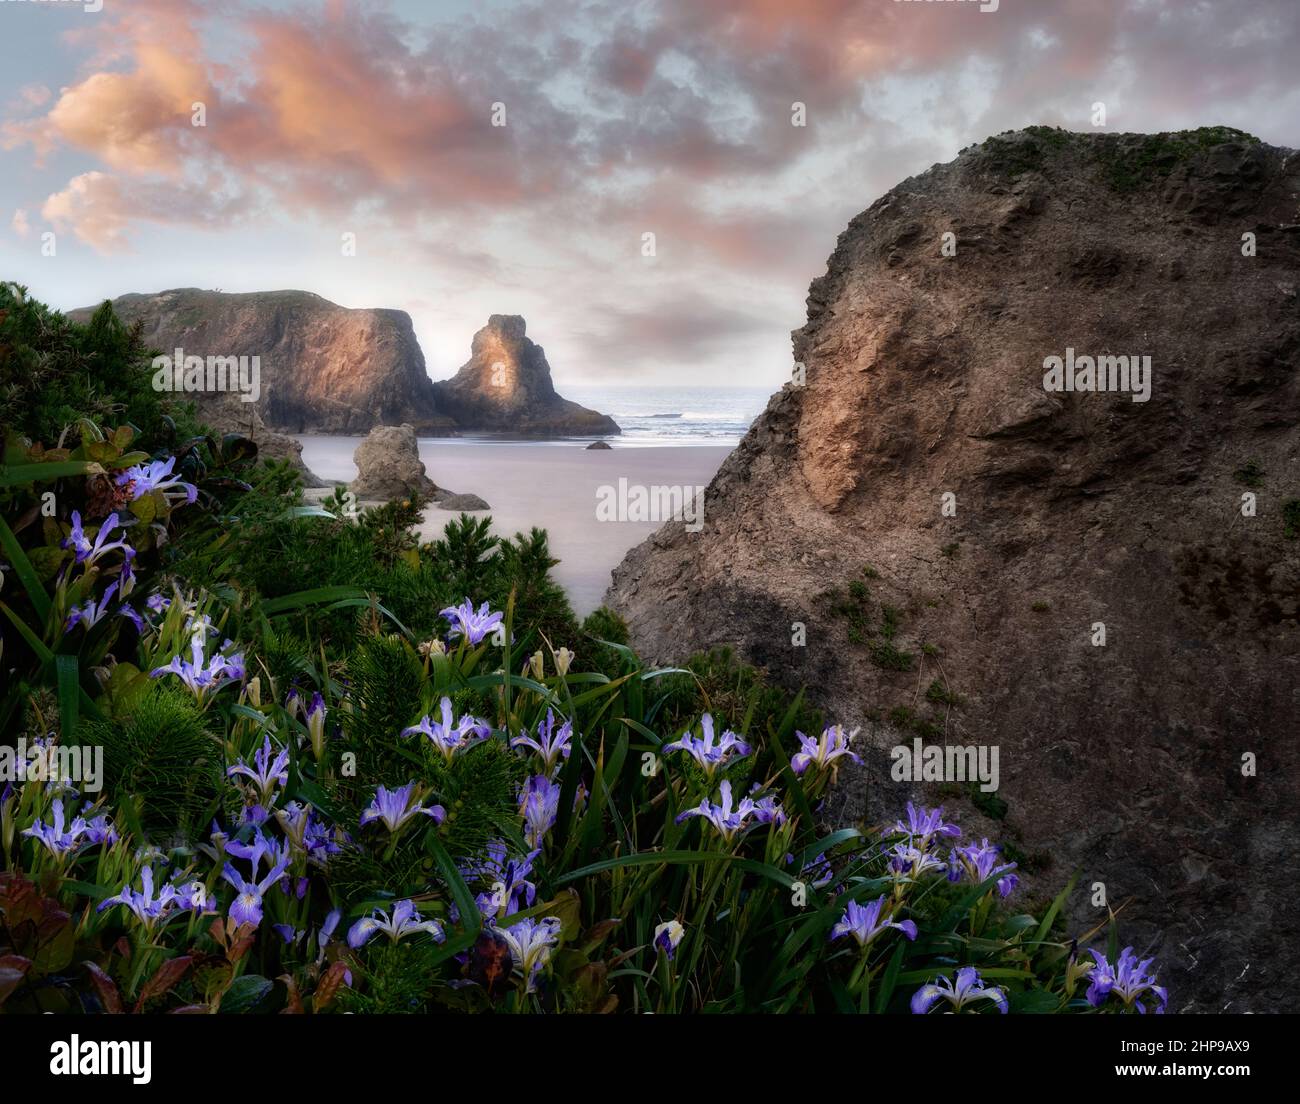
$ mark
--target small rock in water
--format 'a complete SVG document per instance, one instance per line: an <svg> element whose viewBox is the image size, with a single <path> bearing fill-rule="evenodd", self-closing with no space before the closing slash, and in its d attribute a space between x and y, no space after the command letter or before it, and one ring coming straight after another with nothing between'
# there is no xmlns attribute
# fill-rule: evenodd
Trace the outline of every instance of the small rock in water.
<svg viewBox="0 0 1300 1104"><path fill-rule="evenodd" d="M449 495L440 499L437 504L440 509L456 511L478 511L491 509L490 505L479 496L470 493Z"/></svg>
<svg viewBox="0 0 1300 1104"><path fill-rule="evenodd" d="M585 449L592 450L598 449L603 450L608 450L613 447L607 442L602 440L592 442Z"/></svg>

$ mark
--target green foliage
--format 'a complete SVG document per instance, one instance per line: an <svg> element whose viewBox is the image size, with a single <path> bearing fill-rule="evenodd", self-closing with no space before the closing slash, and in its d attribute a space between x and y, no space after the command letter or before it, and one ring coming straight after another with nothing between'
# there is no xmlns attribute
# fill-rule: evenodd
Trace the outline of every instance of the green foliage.
<svg viewBox="0 0 1300 1104"><path fill-rule="evenodd" d="M219 743L189 696L154 683L140 696L127 716L85 725L82 735L83 746L103 745L107 788L115 803L133 802L141 822L153 835L190 835L206 824L206 817L216 809L222 789L222 758Z"/></svg>
<svg viewBox="0 0 1300 1104"><path fill-rule="evenodd" d="M1253 489L1257 489L1262 486L1265 472L1257 460L1249 459L1241 467L1234 471L1233 475L1236 480L1243 485Z"/></svg>
<svg viewBox="0 0 1300 1104"><path fill-rule="evenodd" d="M1284 528L1284 538L1289 539L1296 539L1300 534L1300 499L1292 499L1283 504L1282 513Z"/></svg>
<svg viewBox="0 0 1300 1104"><path fill-rule="evenodd" d="M86 324L76 323L27 296L26 288L11 282L0 282L0 425L20 435L54 444L62 439L65 427L72 427L70 437L60 442L72 446L81 439L77 425L81 418L132 425L148 440L163 443L193 434L198 428L189 405L168 403L152 386L151 351L142 343L140 326L126 326L105 302Z"/></svg>

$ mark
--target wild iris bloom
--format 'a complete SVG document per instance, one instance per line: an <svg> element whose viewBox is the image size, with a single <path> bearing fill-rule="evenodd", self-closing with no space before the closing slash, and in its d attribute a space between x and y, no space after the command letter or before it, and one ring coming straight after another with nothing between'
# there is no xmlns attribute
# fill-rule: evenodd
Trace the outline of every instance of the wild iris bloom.
<svg viewBox="0 0 1300 1104"><path fill-rule="evenodd" d="M195 503L197 496L197 487L172 475L176 461L174 456L164 461L155 461L130 467L119 475L116 481L117 486L130 486L132 501L155 490L162 491L169 501L183 499L189 504Z"/></svg>
<svg viewBox="0 0 1300 1104"><path fill-rule="evenodd" d="M697 816L704 817L730 843L761 823L780 822L784 820L784 812L767 797L760 804L745 796L733 809L731 782L724 780L720 785L720 803L715 805L705 798L698 807L685 810L677 816L676 822L680 823L689 817Z"/></svg>
<svg viewBox="0 0 1300 1104"><path fill-rule="evenodd" d="M391 791L382 785L378 786L374 799L361 815L359 823L362 827L377 820L382 821L390 833L396 832L418 814L432 818L435 824L440 824L445 819L446 811L441 805L425 806L421 804L421 795L413 781Z"/></svg>
<svg viewBox="0 0 1300 1104"><path fill-rule="evenodd" d="M945 870L945 865L937 856L905 843L899 843L889 847L885 847L883 852L890 857L889 867L896 874L915 879L925 872Z"/></svg>
<svg viewBox="0 0 1300 1104"><path fill-rule="evenodd" d="M487 738L492 731L489 725L467 714L458 721L454 721L451 699L445 696L440 701L440 721L434 722L429 715L424 716L417 725L406 728L400 733L403 737L414 734L422 734L429 738L438 751L449 764L455 754Z"/></svg>
<svg viewBox="0 0 1300 1104"><path fill-rule="evenodd" d="M562 922L556 917L546 917L539 919L528 917L506 927L500 927L495 930L506 942L510 951L514 968L521 973L525 981L525 992L534 992L536 977L546 965L553 947L557 942Z"/></svg>
<svg viewBox="0 0 1300 1104"><path fill-rule="evenodd" d="M288 779L289 751L281 747L272 758L272 747L270 735L266 733L263 744L254 754L254 764L251 768L241 758L227 770L227 777L244 776L250 779L261 803L265 805L273 804L274 791L279 786L287 785Z"/></svg>
<svg viewBox="0 0 1300 1104"><path fill-rule="evenodd" d="M835 725L826 728L816 741L798 730L795 734L802 749L791 758L791 765L796 775L801 775L813 764L821 771L841 757L846 756L856 763L861 764L860 756L850 750L850 744L858 730L846 733L841 725Z"/></svg>
<svg viewBox="0 0 1300 1104"><path fill-rule="evenodd" d="M133 890L129 882L124 885L120 893L101 902L96 911L100 912L119 903L129 909L136 918L148 928L152 928L170 912L175 904L177 892L174 886L168 884L161 887L158 897L154 898L154 878L152 868L146 864L141 872L143 890L139 892Z"/></svg>
<svg viewBox="0 0 1300 1104"><path fill-rule="evenodd" d="M830 932L831 942L850 934L861 948L865 948L880 934L890 928L898 929L910 940L916 940L918 927L910 920L896 922L889 919L888 914L882 915L886 899L883 895L867 905L850 900L843 916Z"/></svg>
<svg viewBox="0 0 1300 1104"><path fill-rule="evenodd" d="M231 646L229 642L208 661L205 657L205 633L200 626L191 636L191 660L184 660L178 655L173 657L169 663L150 672L150 678L160 678L167 674L176 674L189 691L199 700L228 684L242 681L245 673L243 654L224 654L224 647Z"/></svg>
<svg viewBox="0 0 1300 1104"><path fill-rule="evenodd" d="M544 836L557 819L561 786L542 775L535 775L525 784L520 793L519 811L524 820L525 828L525 838L530 848L540 848Z"/></svg>
<svg viewBox="0 0 1300 1104"><path fill-rule="evenodd" d="M675 919L658 924L654 932L653 945L658 949L664 951L668 960L673 961L676 950L684 936L685 930L682 924Z"/></svg>
<svg viewBox="0 0 1300 1104"><path fill-rule="evenodd" d="M254 862L252 880L246 881L229 862L223 865L222 877L237 889L237 895L229 910L229 917L238 926L246 924L259 925L263 915L263 896L283 877L288 865L287 846L285 852L261 881L256 880L257 863Z"/></svg>
<svg viewBox="0 0 1300 1104"><path fill-rule="evenodd" d="M572 722L567 720L555 732L555 718L552 710L548 708L546 720L538 724L536 740L525 730L511 740L510 744L512 748L527 748L535 751L542 760L544 773L549 777L553 774L556 766L561 758L568 759L571 750Z"/></svg>
<svg viewBox="0 0 1300 1104"><path fill-rule="evenodd" d="M527 880L540 849L530 851L528 855L517 859L509 858L506 842L498 840L487 844L487 857L476 866L471 866L464 871L468 876L489 883L492 888L490 892L477 894L476 901L479 911L486 917L504 917L531 906L535 901L536 888L532 882Z"/></svg>
<svg viewBox="0 0 1300 1104"><path fill-rule="evenodd" d="M98 602L91 598L79 607L73 606L64 624L64 633L70 632L80 623L88 630L109 614L109 608L117 592L119 583L115 581L108 585ZM137 613L128 606L119 605L118 614L127 616L136 624L137 628L142 628L143 624Z"/></svg>
<svg viewBox="0 0 1300 1104"><path fill-rule="evenodd" d="M917 847L926 849L934 836L946 836L952 838L960 838L961 830L957 825L945 822L942 816L943 811L942 806L934 809L917 808L909 801L906 806L907 814L907 822L900 820L896 822L893 828L894 832L909 835Z"/></svg>
<svg viewBox="0 0 1300 1104"><path fill-rule="evenodd" d="M995 987L985 987L976 968L967 966L957 970L955 985L951 978L941 977L917 990L911 1001L911 1011L918 1015L926 1015L939 1000L946 1000L949 1004L951 1013L958 1013L967 1005L979 1000L993 1000L1002 1014L1008 1013L1008 1001L1002 989Z"/></svg>
<svg viewBox="0 0 1300 1104"><path fill-rule="evenodd" d="M117 837L116 832L109 828L112 838L95 831L81 816L76 816L67 824L62 798L57 798L52 802L51 824L47 825L39 818L19 834L38 840L53 856L60 858L76 850L85 842L114 842ZM96 823L102 825L106 818L100 817Z"/></svg>
<svg viewBox="0 0 1300 1104"><path fill-rule="evenodd" d="M225 847L227 853L250 862L252 874L256 878L262 859L266 860L268 867L273 867L282 862L287 866L290 853L290 845L288 841L281 843L274 842L263 834L261 827L256 827L251 842L247 844L242 843L237 840L229 840Z"/></svg>
<svg viewBox="0 0 1300 1104"><path fill-rule="evenodd" d="M1105 956L1094 949L1090 951L1095 961L1090 977L1091 984L1085 997L1093 1007L1101 1007L1112 993L1120 998L1126 1009L1145 1014L1149 1011L1159 1014L1165 1013L1168 1001L1167 989L1157 984L1155 976L1148 971L1154 959L1138 960L1131 946L1122 951L1116 964L1112 965ZM1147 1008L1138 998L1148 991L1154 994L1157 1002L1154 1010Z"/></svg>
<svg viewBox="0 0 1300 1104"><path fill-rule="evenodd" d="M470 599L466 598L462 605L449 607L440 611L440 616L452 623L452 627L448 635L453 638L463 636L470 645L477 645L489 633L502 623L503 617L501 613L490 611L488 602L483 602L476 613Z"/></svg>
<svg viewBox="0 0 1300 1104"><path fill-rule="evenodd" d="M79 511L73 511L70 535L62 543L62 547L74 550L76 563L82 564L89 570L101 557L114 550L121 550L128 561L134 557L135 551L126 541L124 537L116 541L110 541L113 530L122 527L116 512L110 514L100 526L93 541L86 536Z"/></svg>
<svg viewBox="0 0 1300 1104"><path fill-rule="evenodd" d="M991 844L985 837L979 845L973 844L953 849L951 853L948 877L949 881L959 881L964 871L972 882L978 884L995 875L999 875L996 885L1000 896L1006 898L1018 884L1019 878L1014 872L1017 863L997 863L1002 848Z"/></svg>
<svg viewBox="0 0 1300 1104"><path fill-rule="evenodd" d="M442 942L445 937L441 926L436 920L420 920L413 901L408 899L395 902L391 916L376 907L372 916L360 919L352 926L347 937L349 946L357 950L379 932L385 932L393 943L397 942L406 935L423 931L430 933L436 942Z"/></svg>
<svg viewBox="0 0 1300 1104"><path fill-rule="evenodd" d="M706 712L701 718L702 738L695 738L689 730L677 741L664 746L661 750L663 755L678 751L686 751L711 778L719 766L725 765L729 757L742 758L750 754L751 747L732 731L726 729L715 742L713 717Z"/></svg>

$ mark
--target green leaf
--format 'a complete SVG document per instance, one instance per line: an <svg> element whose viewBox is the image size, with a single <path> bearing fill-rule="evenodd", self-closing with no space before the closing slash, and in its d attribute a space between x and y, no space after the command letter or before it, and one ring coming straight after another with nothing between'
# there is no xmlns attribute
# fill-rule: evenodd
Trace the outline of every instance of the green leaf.
<svg viewBox="0 0 1300 1104"><path fill-rule="evenodd" d="M80 695L78 658L74 655L62 654L55 657L60 715L60 724L62 739L69 744L77 743L77 731L79 720L79 699Z"/></svg>
<svg viewBox="0 0 1300 1104"><path fill-rule="evenodd" d="M18 465L9 465L0 470L0 486L5 487L52 481L61 478L81 475L86 476L105 474L105 470L100 463L91 461L60 461L56 462Z"/></svg>
<svg viewBox="0 0 1300 1104"><path fill-rule="evenodd" d="M23 550L17 538L3 518L0 518L0 548L11 565L27 592L34 609L43 625L49 617L50 600L39 580L38 576Z"/></svg>
<svg viewBox="0 0 1300 1104"><path fill-rule="evenodd" d="M219 1010L220 1014L244 1014L254 1012L272 991L274 983L268 978L253 973L235 978L222 995Z"/></svg>

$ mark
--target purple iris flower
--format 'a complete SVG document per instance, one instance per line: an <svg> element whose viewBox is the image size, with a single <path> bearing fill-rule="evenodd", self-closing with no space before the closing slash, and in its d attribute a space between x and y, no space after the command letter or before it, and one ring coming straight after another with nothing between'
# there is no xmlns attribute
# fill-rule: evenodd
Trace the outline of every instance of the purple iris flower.
<svg viewBox="0 0 1300 1104"><path fill-rule="evenodd" d="M184 660L177 654L166 665L153 669L150 673L150 678L160 678L167 674L176 674L188 690L200 700L228 684L241 682L245 674L243 654L226 654L225 649L234 645L227 641L221 650L214 653L210 659L205 658L205 633L200 625L191 633L191 660Z"/></svg>
<svg viewBox="0 0 1300 1104"><path fill-rule="evenodd" d="M89 570L101 557L114 550L122 551L128 561L134 557L135 551L124 538L114 541L109 539L115 529L123 528L116 512L110 514L100 526L93 541L86 536L79 511L73 511L72 516L72 523L69 537L62 542L62 547L73 549L76 563L82 564Z"/></svg>
<svg viewBox="0 0 1300 1104"><path fill-rule="evenodd" d="M774 824L779 827L785 824L787 819L783 809L777 803L774 795L769 794L753 799L753 811L757 823L764 824ZM759 789L756 783L751 789L751 795Z"/></svg>
<svg viewBox="0 0 1300 1104"><path fill-rule="evenodd" d="M222 877L238 891L230 907L229 917L238 927L247 924L258 926L263 918L263 896L283 878L288 865L288 852L287 848L266 876L259 881L256 874L257 866L254 862L252 880L245 880L230 863L223 864Z"/></svg>
<svg viewBox="0 0 1300 1104"><path fill-rule="evenodd" d="M820 889L831 883L835 877L834 868L823 852L818 854L815 858L804 864L800 872L800 878L815 888ZM794 864L795 856L790 852L785 857L786 865Z"/></svg>
<svg viewBox="0 0 1300 1104"><path fill-rule="evenodd" d="M528 878L541 849L532 850L523 858L510 858L506 842L497 840L487 844L487 858L463 871L470 877L485 882L491 886L490 891L478 894L475 900L480 912L484 917L503 918L534 904L537 888Z"/></svg>
<svg viewBox="0 0 1300 1104"><path fill-rule="evenodd" d="M164 461L155 461L130 467L120 474L115 481L118 486L130 485L132 501L155 490L162 491L169 501L183 497L188 504L195 503L197 496L197 487L172 475L176 461L174 456Z"/></svg>
<svg viewBox="0 0 1300 1104"><path fill-rule="evenodd" d="M952 838L960 838L961 830L957 825L945 822L942 815L943 811L941 806L935 809L917 808L909 801L906 806L907 814L907 823L900 820L895 823L892 831L910 836L917 847L927 848L933 838L937 836L946 836Z"/></svg>
<svg viewBox="0 0 1300 1104"><path fill-rule="evenodd" d="M911 999L911 1011L918 1015L927 1014L940 999L949 1002L951 1013L958 1013L967 1005L979 1000L992 1000L1003 1015L1008 1012L1008 1001L1002 989L997 987L985 987L976 968L968 966L957 970L955 985L952 979L942 976L918 989Z"/></svg>
<svg viewBox="0 0 1300 1104"><path fill-rule="evenodd" d="M57 798L52 803L51 822L48 826L38 818L27 828L22 831L20 835L39 840L54 857L61 857L75 851L82 843L87 830L87 824L82 817L76 816L67 824L62 798Z"/></svg>
<svg viewBox="0 0 1300 1104"><path fill-rule="evenodd" d="M730 843L761 823L784 820L784 813L771 801L764 805L745 797L733 808L731 781L725 780L720 784L720 804L712 804L706 797L698 807L683 811L676 818L677 824L693 816L704 817Z"/></svg>
<svg viewBox="0 0 1300 1104"><path fill-rule="evenodd" d="M1112 993L1120 998L1126 1008L1144 1014L1152 1010L1156 1015L1165 1013L1168 1001L1167 989L1157 984L1155 975L1148 972L1154 959L1139 960L1130 945L1122 951L1117 962L1112 965L1104 955L1094 949L1090 951L1096 963L1089 976L1091 984L1085 997L1093 1007L1101 1007ZM1157 1002L1154 1010L1147 1008L1138 998L1148 991L1154 994Z"/></svg>
<svg viewBox="0 0 1300 1104"><path fill-rule="evenodd" d="M850 749L851 742L857 734L857 728L847 734L839 724L826 728L818 739L814 739L799 731L795 732L802 749L791 758L791 765L795 775L802 775L813 764L821 771L843 755L860 765L861 758Z"/></svg>
<svg viewBox="0 0 1300 1104"><path fill-rule="evenodd" d="M691 732L685 732L680 740L664 746L661 751L664 756L676 751L686 751L705 772L711 778L717 768L726 764L730 757L742 758L750 754L752 747L731 730L724 730L715 743L714 722L710 714L704 713L700 722L702 737L694 737Z"/></svg>
<svg viewBox="0 0 1300 1104"><path fill-rule="evenodd" d="M491 611L487 602L483 602L476 612L470 599L466 598L462 605L448 607L440 611L440 616L452 623L448 636L452 638L463 636L470 645L477 645L489 633L503 622L503 614Z"/></svg>
<svg viewBox="0 0 1300 1104"><path fill-rule="evenodd" d="M79 624L84 625L88 631L110 613L109 609L118 589L119 582L115 581L108 585L97 603L92 597L81 606L72 607L65 622L64 633L70 632ZM129 607L121 607L120 612L124 611Z"/></svg>
<svg viewBox="0 0 1300 1104"><path fill-rule="evenodd" d="M104 844L110 846L120 838L119 833L107 814L101 814L85 821L85 837L91 844ZM87 804L83 810L83 814L89 811L91 807Z"/></svg>
<svg viewBox="0 0 1300 1104"><path fill-rule="evenodd" d="M254 831L251 842L246 844L236 840L229 840L226 845L226 853L250 862L252 876L256 878L263 858L270 868L282 863L287 866L290 855L290 846L288 841L278 843L266 837L259 826Z"/></svg>
<svg viewBox="0 0 1300 1104"><path fill-rule="evenodd" d="M539 848L546 833L554 824L557 818L562 786L543 775L535 775L530 778L520 792L519 811L524 820L525 838L530 848Z"/></svg>
<svg viewBox="0 0 1300 1104"><path fill-rule="evenodd" d="M250 768L242 758L227 769L227 777L244 776L250 779L261 803L268 806L272 804L275 788L287 785L288 779L289 751L282 747L273 756L270 735L266 733L263 745L254 752L254 765Z"/></svg>
<svg viewBox="0 0 1300 1104"><path fill-rule="evenodd" d="M330 854L338 853L342 849L336 841L329 825L315 815L310 805L295 801L273 812L291 846L306 853L309 861L322 865Z"/></svg>
<svg viewBox="0 0 1300 1104"><path fill-rule="evenodd" d="M430 817L436 825L442 823L447 812L441 805L424 806L421 802L421 795L413 781L391 791L383 785L378 786L374 799L360 817L360 827L378 820L382 821L390 833L395 833L418 814Z"/></svg>
<svg viewBox="0 0 1300 1104"><path fill-rule="evenodd" d="M525 992L534 992L536 978L545 966L558 939L562 925L560 919L553 917L535 918L527 917L508 926L499 927L495 930L506 942L509 948L514 968L525 979Z"/></svg>
<svg viewBox="0 0 1300 1104"><path fill-rule="evenodd" d="M147 598L145 604L146 608L152 613L156 614L167 610L171 604L171 599L159 593L154 593Z"/></svg>
<svg viewBox="0 0 1300 1104"><path fill-rule="evenodd" d="M372 916L359 919L351 928L348 934L348 944L355 949L360 948L378 933L384 932L393 943L398 942L406 935L427 931L437 943L446 939L442 927L436 920L420 920L414 902L408 899L395 902L390 915L377 907Z"/></svg>
<svg viewBox="0 0 1300 1104"><path fill-rule="evenodd" d="M96 911L101 912L110 907L120 904L127 908L142 924L151 929L167 916L173 908L177 894L175 887L169 884L162 886L156 899L154 895L154 877L152 869L148 864L141 869L142 891L134 891L129 882L124 885L120 893L101 902Z"/></svg>
<svg viewBox="0 0 1300 1104"><path fill-rule="evenodd" d="M400 733L403 737L417 733L426 736L449 764L456 753L488 738L492 732L489 725L467 714L455 722L450 697L443 696L440 702L440 721L434 722L429 715L423 716L417 725L406 728Z"/></svg>
<svg viewBox="0 0 1300 1104"><path fill-rule="evenodd" d="M567 760L571 751L572 721L566 720L556 731L553 711L548 707L545 721L539 722L535 739L525 730L511 740L509 745L513 748L527 748L535 752L542 760L544 774L551 776L561 758Z"/></svg>
<svg viewBox="0 0 1300 1104"><path fill-rule="evenodd" d="M886 899L883 895L866 905L850 900L842 918L831 930L829 939L833 941L850 934L861 948L865 948L880 934L890 928L898 929L911 941L917 938L917 925L910 920L896 922L889 919L889 914L884 912Z"/></svg>
<svg viewBox="0 0 1300 1104"><path fill-rule="evenodd" d="M889 868L897 875L914 879L925 873L932 871L943 871L947 869L944 863L934 854L907 843L897 843L891 847L886 845L882 850L889 858Z"/></svg>
<svg viewBox="0 0 1300 1104"><path fill-rule="evenodd" d="M178 910L191 911L202 915L216 913L215 900L210 898L204 883L192 878L189 882L173 883L175 894L173 899ZM173 871L173 877L177 877L177 872Z"/></svg>
<svg viewBox="0 0 1300 1104"><path fill-rule="evenodd" d="M663 951L670 962L674 959L675 952L685 934L685 930L682 924L675 919L657 924L652 942L656 948Z"/></svg>
<svg viewBox="0 0 1300 1104"><path fill-rule="evenodd" d="M996 885L1000 896L1005 898L1014 890L1020 877L1012 871L1016 870L1017 863L998 863L1001 848L991 844L986 837L978 845L973 844L953 849L950 858L948 880L958 882L964 872L975 885L999 874Z"/></svg>

